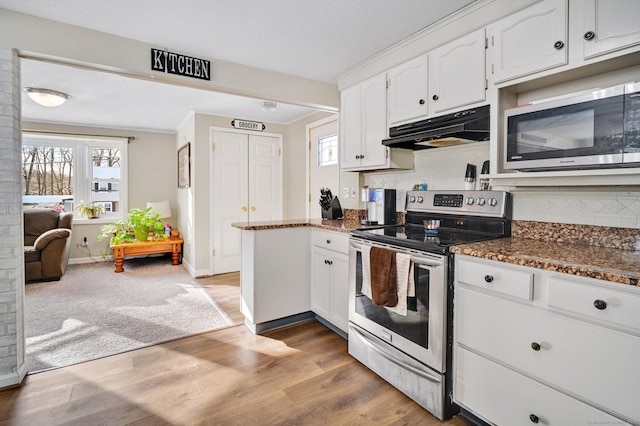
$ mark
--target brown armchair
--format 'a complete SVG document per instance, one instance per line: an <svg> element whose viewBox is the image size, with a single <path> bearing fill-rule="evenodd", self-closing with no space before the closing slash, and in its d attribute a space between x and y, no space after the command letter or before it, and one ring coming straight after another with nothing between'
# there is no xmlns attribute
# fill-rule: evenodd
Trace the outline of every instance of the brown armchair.
<svg viewBox="0 0 640 426"><path fill-rule="evenodd" d="M24 239L25 281L42 281L59 280L64 273L68 262L73 214L69 212L58 213L57 211L49 209L34 208L24 210Z"/></svg>

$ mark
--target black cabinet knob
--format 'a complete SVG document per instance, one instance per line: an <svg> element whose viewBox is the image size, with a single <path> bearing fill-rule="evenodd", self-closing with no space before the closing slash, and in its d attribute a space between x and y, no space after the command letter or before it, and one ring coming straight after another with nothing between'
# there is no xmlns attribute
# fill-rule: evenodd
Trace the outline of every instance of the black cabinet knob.
<svg viewBox="0 0 640 426"><path fill-rule="evenodd" d="M598 299L594 301L594 305L596 309L600 310L604 310L607 308L607 304L606 301Z"/></svg>
<svg viewBox="0 0 640 426"><path fill-rule="evenodd" d="M439 96L437 95L433 95L432 99L435 101L437 101L439 98Z"/></svg>
<svg viewBox="0 0 640 426"><path fill-rule="evenodd" d="M330 244L331 242L330 238L329 240L328 238L326 241L327 244Z"/></svg>
<svg viewBox="0 0 640 426"><path fill-rule="evenodd" d="M587 40L591 40L595 37L595 33L592 31L587 31L584 35L584 39Z"/></svg>
<svg viewBox="0 0 640 426"><path fill-rule="evenodd" d="M529 417L530 421L537 424L539 421L539 417L534 414L530 414Z"/></svg>
<svg viewBox="0 0 640 426"><path fill-rule="evenodd" d="M490 283L494 280L494 277L491 275L485 275L484 278L485 282Z"/></svg>
<svg viewBox="0 0 640 426"><path fill-rule="evenodd" d="M420 105L424 105L425 104L425 100L424 99L420 99L419 102Z"/></svg>
<svg viewBox="0 0 640 426"><path fill-rule="evenodd" d="M331 260L327 260L327 264L330 265L332 265L333 262Z"/></svg>
<svg viewBox="0 0 640 426"><path fill-rule="evenodd" d="M558 50L562 49L564 46L564 42L560 41L556 41L558 42L554 43L554 48Z"/></svg>
<svg viewBox="0 0 640 426"><path fill-rule="evenodd" d="M532 342L531 344L531 348L535 351L539 351L541 348L540 344L536 342Z"/></svg>

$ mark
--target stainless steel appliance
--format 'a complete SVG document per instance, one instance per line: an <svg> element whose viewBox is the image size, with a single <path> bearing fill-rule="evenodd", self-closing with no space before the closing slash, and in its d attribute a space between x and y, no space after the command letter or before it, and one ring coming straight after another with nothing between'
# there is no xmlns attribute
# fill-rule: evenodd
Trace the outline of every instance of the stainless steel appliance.
<svg viewBox="0 0 640 426"><path fill-rule="evenodd" d="M408 191L406 206L406 223L401 225L367 228L352 231L350 235L349 278L349 353L372 370L440 419L447 419L459 410L452 401L451 376L453 280L453 257L450 253L450 247L459 244L510 236L511 224L510 194L505 192L489 191L429 191ZM373 247L384 248L410 261L409 285L401 300L407 306L391 308L374 304L367 290L367 265L372 260L368 255Z"/></svg>
<svg viewBox="0 0 640 426"><path fill-rule="evenodd" d="M490 107L487 105L440 116L392 127L389 130L389 138L382 141L383 144L392 147L417 150L490 140Z"/></svg>
<svg viewBox="0 0 640 426"><path fill-rule="evenodd" d="M505 133L503 150L504 168L528 171L594 168L599 167L640 167L640 83L635 82L573 95L545 102L534 103L505 111Z"/></svg>
<svg viewBox="0 0 640 426"><path fill-rule="evenodd" d="M361 189L361 200L364 204L366 213L366 219L362 220L362 224L369 225L389 225L396 224L396 189L370 188L366 187Z"/></svg>

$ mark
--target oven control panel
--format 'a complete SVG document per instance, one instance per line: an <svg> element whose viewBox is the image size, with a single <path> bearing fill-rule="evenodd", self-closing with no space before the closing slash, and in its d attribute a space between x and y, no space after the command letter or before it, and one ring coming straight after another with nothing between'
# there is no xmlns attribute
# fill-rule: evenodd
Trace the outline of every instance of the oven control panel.
<svg viewBox="0 0 640 426"><path fill-rule="evenodd" d="M507 218L511 217L511 200L509 192L499 191L444 191L429 190L425 191L408 191L406 201L406 211L437 213L446 213L462 215L468 215Z"/></svg>

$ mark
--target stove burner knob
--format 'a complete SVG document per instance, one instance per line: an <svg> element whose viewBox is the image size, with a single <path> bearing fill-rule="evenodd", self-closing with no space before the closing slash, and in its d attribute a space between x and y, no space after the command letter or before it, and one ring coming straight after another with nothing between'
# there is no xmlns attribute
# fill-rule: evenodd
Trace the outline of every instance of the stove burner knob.
<svg viewBox="0 0 640 426"><path fill-rule="evenodd" d="M497 204L497 199L492 197L490 198L489 198L488 202L490 206L496 206Z"/></svg>
<svg viewBox="0 0 640 426"><path fill-rule="evenodd" d="M418 196L417 198L417 202L420 203L422 203L424 200L422 196Z"/></svg>
<svg viewBox="0 0 640 426"><path fill-rule="evenodd" d="M414 196L410 196L409 198L409 202L413 203L414 202L416 201L416 197Z"/></svg>
<svg viewBox="0 0 640 426"><path fill-rule="evenodd" d="M466 200L466 204L469 205L473 205L474 203L474 199L472 197L468 197Z"/></svg>
<svg viewBox="0 0 640 426"><path fill-rule="evenodd" d="M481 206L485 205L485 199L481 197L478 197L477 201L477 205Z"/></svg>

